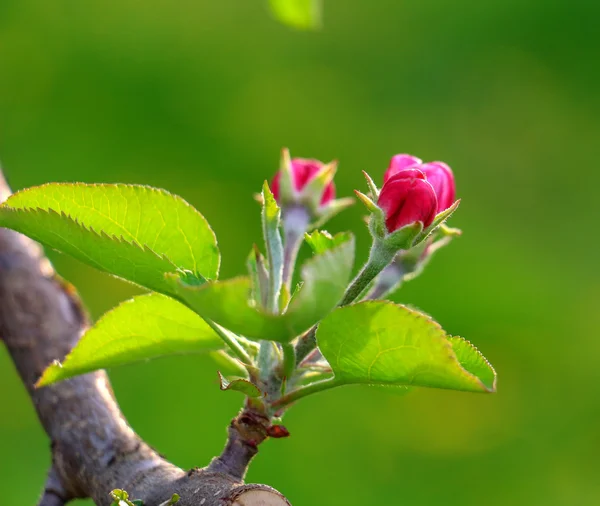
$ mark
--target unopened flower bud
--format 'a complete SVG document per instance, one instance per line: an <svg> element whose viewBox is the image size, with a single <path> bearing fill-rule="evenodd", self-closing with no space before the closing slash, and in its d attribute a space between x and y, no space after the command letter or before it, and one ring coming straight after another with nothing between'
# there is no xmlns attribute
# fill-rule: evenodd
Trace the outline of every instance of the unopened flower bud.
<svg viewBox="0 0 600 506"><path fill-rule="evenodd" d="M446 164L442 162L429 162L418 167L425 173L427 180L433 187L436 193L438 204L437 213L444 211L454 204L456 194L455 183L453 173L450 167Z"/></svg>
<svg viewBox="0 0 600 506"><path fill-rule="evenodd" d="M435 191L438 202L437 213L444 211L454 203L456 194L454 177L451 168L446 164L442 162L434 162L424 163L419 158L406 154L398 154L391 158L389 167L385 173L384 178L384 183L400 172L409 168L414 169L418 169L424 173L427 181L431 184Z"/></svg>
<svg viewBox="0 0 600 506"><path fill-rule="evenodd" d="M295 158L291 160L291 172L294 188L297 192L301 192L305 187L319 172L323 168L325 164L317 160L310 159ZM320 205L324 206L335 198L335 187L332 180L324 188L320 201ZM274 177L271 184L271 189L276 200L280 203L280 185L281 171L278 171Z"/></svg>
<svg viewBox="0 0 600 506"><path fill-rule="evenodd" d="M423 163L421 159L407 154L397 154L391 158L389 166L387 170L384 175L384 182L386 181L400 171L407 168L414 167L419 167Z"/></svg>
<svg viewBox="0 0 600 506"><path fill-rule="evenodd" d="M384 212L387 231L391 233L407 225L420 221L425 228L432 223L435 217L438 206L435 190L431 184L427 181L424 173L416 168L410 168L398 171L393 176L386 180L380 192L377 204Z"/></svg>

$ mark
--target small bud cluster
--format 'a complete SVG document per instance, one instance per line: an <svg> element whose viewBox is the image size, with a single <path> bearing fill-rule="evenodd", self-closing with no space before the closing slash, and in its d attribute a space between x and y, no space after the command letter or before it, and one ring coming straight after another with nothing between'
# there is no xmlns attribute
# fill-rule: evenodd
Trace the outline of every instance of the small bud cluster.
<svg viewBox="0 0 600 506"><path fill-rule="evenodd" d="M383 185L379 190L369 175L364 173L370 190L369 195L356 191L358 197L370 212L369 227L373 240L369 261L348 292L343 304L349 303L364 295L369 286L377 276L378 281L388 292L403 281L419 274L433 252L449 242L452 235L458 235L461 231L446 228L443 223L457 207L454 175L449 166L442 162L424 162L419 158L406 154L399 154L392 157L383 178ZM288 151L284 149L280 169L274 176L271 184L273 195L281 208L285 247L284 284L290 286L293 267L298 249L305 232L320 225L349 204L348 199L335 200L335 188L333 180L337 167L335 162L326 164L314 159L290 158ZM378 290L376 285L370 295L376 294Z"/></svg>

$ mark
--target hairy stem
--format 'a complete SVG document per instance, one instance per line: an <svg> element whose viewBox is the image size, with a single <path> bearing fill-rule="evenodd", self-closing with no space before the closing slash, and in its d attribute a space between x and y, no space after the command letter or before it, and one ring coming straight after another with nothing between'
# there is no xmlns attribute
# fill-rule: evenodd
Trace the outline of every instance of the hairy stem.
<svg viewBox="0 0 600 506"><path fill-rule="evenodd" d="M297 256L310 220L310 217L305 207L296 206L285 209L283 213L284 245L283 280L283 284L287 289L291 294L291 285L297 259Z"/></svg>
<svg viewBox="0 0 600 506"><path fill-rule="evenodd" d="M392 263L386 267L376 279L376 282L365 298L368 300L372 300L381 299L398 289L402 283L404 272L398 263Z"/></svg>
<svg viewBox="0 0 600 506"><path fill-rule="evenodd" d="M278 399L278 400L272 403L272 408L284 408L304 397L333 388L343 385L343 381L335 378L319 381L297 389L292 391Z"/></svg>
<svg viewBox="0 0 600 506"><path fill-rule="evenodd" d="M309 354L312 351L316 348L316 326L311 328L311 329L298 339L295 347L296 357L296 365L300 364Z"/></svg>
<svg viewBox="0 0 600 506"><path fill-rule="evenodd" d="M344 306L353 302L367 289L369 285L383 269L391 263L394 257L396 252L392 251L385 247L379 242L375 242L372 247L369 258L367 262L353 281L348 288L341 303L338 305Z"/></svg>
<svg viewBox="0 0 600 506"><path fill-rule="evenodd" d="M220 326L211 320L209 319L203 319L221 338L229 347L236 356L241 360L244 365L248 366L253 364L253 361L244 348L239 343L235 335L226 329Z"/></svg>
<svg viewBox="0 0 600 506"><path fill-rule="evenodd" d="M393 260L395 253L385 248L378 243L374 243L368 260L359 273L349 286L342 300L339 305L341 307L349 304L357 300L368 288L370 284ZM309 331L299 338L295 346L296 356L296 364L298 364L312 351L317 347L316 334L317 326L313 326ZM373 290L378 292L379 288L376 286ZM366 298L373 298L368 296Z"/></svg>

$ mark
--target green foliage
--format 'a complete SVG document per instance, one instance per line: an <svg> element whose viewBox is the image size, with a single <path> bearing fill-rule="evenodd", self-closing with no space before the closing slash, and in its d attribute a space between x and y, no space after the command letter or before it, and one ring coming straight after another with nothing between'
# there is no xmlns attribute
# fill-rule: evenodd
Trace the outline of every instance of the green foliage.
<svg viewBox="0 0 600 506"><path fill-rule="evenodd" d="M62 364L55 362L45 371L37 386L43 386L91 371L171 354L222 350L224 341L250 374L250 379L236 376L227 378L219 372L221 390L236 390L251 398L264 397L260 387L254 384L257 375L268 387L273 377L294 382L297 355L292 340L318 325L317 337L319 348L330 364L335 378L301 386L279 404L284 407L288 401L340 384L359 383L399 387L423 386L482 392L495 390L495 373L487 361L467 340L449 337L429 317L405 307L384 302L367 302L336 309L354 300L363 285L384 268L403 243L420 232L420 228L408 226L385 237L385 254L376 265L367 264L348 289L354 258L354 237L349 232L333 236L323 230L304 235L315 254L301 269L302 285L291 296L286 288L282 293L284 256L281 232L281 211L266 181L262 193L262 228L268 257L264 260L256 247L247 262L250 276L217 283L219 255L214 234L202 216L190 204L164 191L141 186L113 185L51 184L19 192L0 207L0 224L26 234L43 243L70 254L95 267L158 292L133 298L104 315L84 336ZM336 167L323 168L320 184L327 184ZM436 226L452 213L457 204L437 217ZM126 505L126 492L116 499ZM262 341L260 347L245 338ZM369 262L380 257L372 253Z"/></svg>
<svg viewBox="0 0 600 506"><path fill-rule="evenodd" d="M171 498L160 505L158 506L172 506L180 501L180 496L176 493L174 493Z"/></svg>
<svg viewBox="0 0 600 506"><path fill-rule="evenodd" d="M0 207L0 225L21 232L46 245L71 255L92 266L155 291L171 294L171 285L164 279L164 274L177 271L185 271L197 277L213 279L217 277L220 259L215 236L203 216L182 199L164 191L143 186L115 185L50 184L17 192Z"/></svg>
<svg viewBox="0 0 600 506"><path fill-rule="evenodd" d="M112 506L143 506L143 502L139 500L129 500L129 495L126 491L119 489L115 489L110 492L110 496L113 500Z"/></svg>
<svg viewBox="0 0 600 506"><path fill-rule="evenodd" d="M144 503L140 500L129 500L129 495L126 491L118 489L110 491L110 496L113 500L112 506L144 506ZM180 496L175 492L170 499L160 504L159 506L172 506L179 502Z"/></svg>
<svg viewBox="0 0 600 506"><path fill-rule="evenodd" d="M238 391L249 397L257 398L263 395L259 388L252 383L246 379L241 377L233 377L227 378L218 372L220 383L220 387L223 391L227 390L231 390Z"/></svg>
<svg viewBox="0 0 600 506"><path fill-rule="evenodd" d="M123 303L107 313L87 332L62 364L56 363L48 367L38 382L38 386L43 386L94 370L113 367L142 360L174 354L213 351L223 347L223 343L214 331L195 313L180 303L163 295L154 293L136 297Z"/></svg>
<svg viewBox="0 0 600 506"><path fill-rule="evenodd" d="M271 9L276 18L283 23L298 29L315 29L320 27L322 22L322 0L269 0Z"/></svg>
<svg viewBox="0 0 600 506"><path fill-rule="evenodd" d="M496 387L496 373L494 369L484 356L468 341L460 337L451 336L447 338L450 342L457 359L463 368L480 379L488 390L494 391Z"/></svg>
<svg viewBox="0 0 600 506"><path fill-rule="evenodd" d="M340 384L356 383L436 387L477 392L487 392L495 390L495 372L478 351L463 340L450 341L439 325L426 316L402 306L383 301L369 301L337 309L322 321L317 331L317 339L320 350L329 362L335 374L335 383Z"/></svg>
<svg viewBox="0 0 600 506"><path fill-rule="evenodd" d="M251 291L250 278L242 277L220 282L210 282L200 286L190 286L180 282L178 296L199 314L234 332L239 333L249 338L288 342L315 324L335 308L342 298L350 278L354 256L354 239L350 234L346 241L332 249L310 259L302 266L303 285L293 296L285 313L280 315L271 314L249 305L248 298Z"/></svg>
<svg viewBox="0 0 600 506"><path fill-rule="evenodd" d="M305 239L315 254L320 254L337 246L349 240L351 234L348 232L340 232L333 236L327 231L316 230L309 234L305 234Z"/></svg>

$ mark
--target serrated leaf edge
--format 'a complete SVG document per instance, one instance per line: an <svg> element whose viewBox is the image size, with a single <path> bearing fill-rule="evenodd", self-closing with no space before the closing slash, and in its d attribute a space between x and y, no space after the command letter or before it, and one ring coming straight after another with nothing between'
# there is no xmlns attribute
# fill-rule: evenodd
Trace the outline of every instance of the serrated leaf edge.
<svg viewBox="0 0 600 506"><path fill-rule="evenodd" d="M449 338L454 336L449 336L444 330L441 325L430 316L401 304L385 300L375 300L373 301L365 301L352 303L344 307L349 307L357 305L370 306L390 305L396 307L400 307L406 310L410 313L418 318L426 320L442 332L445 338L445 347L450 356L467 377L475 379L479 385L482 392L494 393L496 390L496 375L495 371L489 362L475 346L471 345L486 362L494 372L494 383L492 389L487 387L480 378L465 369L459 361L456 354L453 349ZM378 385L380 384L367 382L366 384ZM461 337L461 339L471 344L469 341ZM317 331L317 344L318 342L318 329ZM414 385L405 385L408 386L416 386ZM339 352L338 357L339 360Z"/></svg>
<svg viewBox="0 0 600 506"><path fill-rule="evenodd" d="M112 188L116 189L123 188L139 189L171 197L181 203L186 207L191 209L206 226L214 241L214 245L217 250L217 262L215 279L218 279L221 263L221 256L218 247L218 240L214 231L202 213L196 208L179 195L172 193L165 189L153 187L148 185L133 184L105 183L90 183L77 182L73 183L46 183L16 191L4 202L0 205L0 209L16 212L21 211L30 211L53 212L59 215L59 212L51 208L46 209L39 207L23 206L25 207L14 207L10 206L11 200L15 200L20 196L30 191L50 187L80 187L103 188ZM101 235L91 227L88 227L61 210L60 215L66 217L86 230L93 230L97 235ZM137 241L130 242L123 237L119 237L122 241L142 247ZM148 247L148 250L153 252L157 257L161 256ZM107 233L107 237L111 237Z"/></svg>

